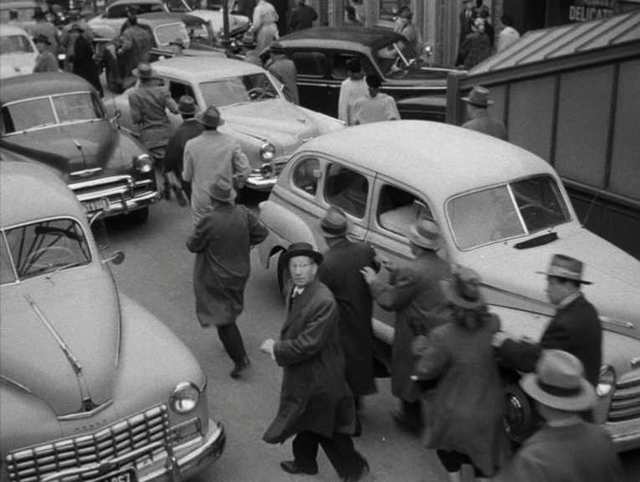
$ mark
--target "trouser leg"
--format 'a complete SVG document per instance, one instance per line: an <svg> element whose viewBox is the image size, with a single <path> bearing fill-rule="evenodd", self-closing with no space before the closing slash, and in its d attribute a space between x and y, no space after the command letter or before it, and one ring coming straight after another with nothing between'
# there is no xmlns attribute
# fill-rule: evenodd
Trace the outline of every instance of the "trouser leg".
<svg viewBox="0 0 640 482"><path fill-rule="evenodd" d="M420 400L409 402L401 399L401 405L402 411L406 419L414 423L418 427L423 425L422 405Z"/></svg>
<svg viewBox="0 0 640 482"><path fill-rule="evenodd" d="M308 468L317 468L317 454L320 441L320 436L311 432L304 431L297 434L294 438L292 444L292 448L295 462L297 466Z"/></svg>
<svg viewBox="0 0 640 482"><path fill-rule="evenodd" d="M219 338L229 356L236 363L242 363L246 357L246 353L242 337L236 323L231 323L229 324L217 327L217 329Z"/></svg>
<svg viewBox="0 0 640 482"><path fill-rule="evenodd" d="M358 480L368 466L368 464L362 455L355 450L351 436L345 434L335 433L332 438L321 437L320 443L328 458L340 477L346 480Z"/></svg>

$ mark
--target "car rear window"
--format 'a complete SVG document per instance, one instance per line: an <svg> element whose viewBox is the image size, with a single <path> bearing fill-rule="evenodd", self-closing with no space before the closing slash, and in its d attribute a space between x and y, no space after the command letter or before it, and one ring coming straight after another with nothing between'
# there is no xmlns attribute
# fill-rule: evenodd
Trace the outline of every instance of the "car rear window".
<svg viewBox="0 0 640 482"><path fill-rule="evenodd" d="M325 54L320 52L312 52L302 51L300 52L294 52L291 57L295 64L298 74L315 77L324 77L327 71L327 67L328 63Z"/></svg>

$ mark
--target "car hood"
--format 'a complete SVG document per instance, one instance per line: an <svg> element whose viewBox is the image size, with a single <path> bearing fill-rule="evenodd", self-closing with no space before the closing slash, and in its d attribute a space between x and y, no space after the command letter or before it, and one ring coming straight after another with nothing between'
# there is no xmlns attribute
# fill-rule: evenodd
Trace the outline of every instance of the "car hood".
<svg viewBox="0 0 640 482"><path fill-rule="evenodd" d="M292 145L296 146L302 142L320 134L319 129L311 115L306 113L295 105L282 99L272 99L259 102L253 102L233 105L222 108L221 112L226 124L219 130L223 131L233 130L265 141L271 142L275 145L287 148Z"/></svg>
<svg viewBox="0 0 640 482"><path fill-rule="evenodd" d="M81 412L108 401L112 393L119 346L120 320L119 303L113 282L102 267L90 265L61 271L48 278L44 276L27 280L15 285L3 286L2 291L0 338L0 372L2 377L44 401L59 416ZM77 277L82 271L88 276ZM88 397L93 403L83 403ZM64 345L69 352L66 356Z"/></svg>
<svg viewBox="0 0 640 482"><path fill-rule="evenodd" d="M0 141L0 145L9 150L38 159L65 173L96 167L104 168L111 158L118 141L118 132L109 121L102 119L101 120L51 127L3 137Z"/></svg>
<svg viewBox="0 0 640 482"><path fill-rule="evenodd" d="M35 61L37 54L31 53L14 53L12 54L2 54L0 57L0 78L7 78L20 75L32 74L35 65Z"/></svg>
<svg viewBox="0 0 640 482"><path fill-rule="evenodd" d="M640 261L584 228L574 228L560 227L557 232L558 239L547 244L526 249L518 249L513 246L522 240L489 246L463 255L462 263L478 271L486 283L506 292L515 292L537 301L547 303L545 291L546 277L536 272L545 271L553 254L562 253L582 260L585 264L584 278L594 284L584 285L582 289L587 299L593 303L609 329L640 338Z"/></svg>

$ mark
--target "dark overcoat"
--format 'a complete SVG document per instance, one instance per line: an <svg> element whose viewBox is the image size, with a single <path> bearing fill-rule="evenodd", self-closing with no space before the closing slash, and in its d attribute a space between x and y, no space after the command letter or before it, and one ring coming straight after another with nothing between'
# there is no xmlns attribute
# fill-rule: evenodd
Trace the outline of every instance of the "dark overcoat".
<svg viewBox="0 0 640 482"><path fill-rule="evenodd" d="M206 217L201 219L187 242L187 248L196 254L193 279L196 302L196 312L199 323L205 328L212 325L221 326L234 323L238 315L242 312L244 288L250 273L250 247L261 242L266 238L268 231L261 223L253 212L241 205L217 204Z"/></svg>
<svg viewBox="0 0 640 482"><path fill-rule="evenodd" d="M325 437L332 437L334 433L353 433L355 426L355 410L354 401L345 379L344 370L344 358L338 332L338 312L336 303L329 289L317 279L305 288L292 302L288 296L286 318L279 341L274 344L275 361L284 368L279 408L276 416L262 438L269 443L281 443L291 436L303 431L310 431Z"/></svg>
<svg viewBox="0 0 640 482"><path fill-rule="evenodd" d="M439 281L451 277L450 266L433 251L423 251L419 256L412 260L407 261L393 270L390 275L389 284L375 279L370 286L375 299L382 308L396 311L395 331L392 349L392 369L391 377L392 393L397 397L409 402L419 400L419 391L410 378L413 371L415 358L411 350L412 341L418 335L428 333L435 325L440 323L441 318L433 316L444 299Z"/></svg>
<svg viewBox="0 0 640 482"><path fill-rule="evenodd" d="M90 41L82 35L79 35L74 42L72 58L70 59L73 65L73 73L83 78L93 85L96 90L102 95L103 91L100 81L98 68L93 58L94 54Z"/></svg>
<svg viewBox="0 0 640 482"><path fill-rule="evenodd" d="M484 323L474 329L464 328L452 320L433 329L428 337L418 337L414 343L414 352L418 357L415 367L415 374L419 379L437 381L436 388L425 392L425 409L428 414L425 436L426 445L432 449L454 450L469 456L476 467L480 468L487 476L494 474L506 459L508 452L508 443L504 434L503 419L504 412L503 389L491 342L493 335L499 328L499 319L493 315L486 314Z"/></svg>
<svg viewBox="0 0 640 482"><path fill-rule="evenodd" d="M520 340L506 339L497 351L501 361L506 365L517 369L523 372L531 372L535 371L537 361L543 349L557 349L566 351L577 357L583 364L586 379L595 387L598 382L602 358L602 329L596 308L581 295L567 305L559 308L545 330L539 343L535 344Z"/></svg>
<svg viewBox="0 0 640 482"><path fill-rule="evenodd" d="M468 121L463 124L462 127L480 132L503 140L507 140L507 132L505 126L501 121L491 118L485 110L483 114L476 118Z"/></svg>
<svg viewBox="0 0 640 482"><path fill-rule="evenodd" d="M376 392L374 377L372 313L372 295L359 270L366 266L378 269L374 251L369 245L359 242L352 242L345 238L342 238L324 254L324 260L318 271L318 277L332 292L337 302L340 316L339 323L340 337L346 360L346 377L353 394L357 396L370 394Z"/></svg>

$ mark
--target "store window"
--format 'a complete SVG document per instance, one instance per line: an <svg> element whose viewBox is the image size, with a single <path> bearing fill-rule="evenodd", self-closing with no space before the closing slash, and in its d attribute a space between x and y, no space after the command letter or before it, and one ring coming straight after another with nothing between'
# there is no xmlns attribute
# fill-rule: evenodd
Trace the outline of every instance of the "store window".
<svg viewBox="0 0 640 482"><path fill-rule="evenodd" d="M334 206L342 208L346 212L358 218L363 218L366 210L369 185L367 178L361 174L353 170L337 164L332 164L328 167L325 185L325 197L328 203Z"/></svg>
<svg viewBox="0 0 640 482"><path fill-rule="evenodd" d="M386 185L381 188L377 207L377 220L380 227L389 231L406 236L408 232L408 228L419 219L434 219L427 205L410 193L402 189L390 185Z"/></svg>

